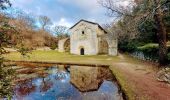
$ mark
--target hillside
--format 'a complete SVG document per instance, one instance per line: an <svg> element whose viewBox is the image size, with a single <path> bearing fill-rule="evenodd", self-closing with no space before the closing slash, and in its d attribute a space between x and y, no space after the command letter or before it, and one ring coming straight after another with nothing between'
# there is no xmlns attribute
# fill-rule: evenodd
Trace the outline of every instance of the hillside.
<svg viewBox="0 0 170 100"><path fill-rule="evenodd" d="M2 14L0 14L1 20L9 19L8 23L17 31L13 32L9 31L8 34L9 32L8 36L10 41L7 46L16 46L14 45L19 44L16 42L19 42L20 45L21 43L26 47L32 49L39 47L45 47L43 46L51 47L55 45L56 47L57 43L57 38L50 33L45 30L40 29L36 29L36 27L32 24L36 24L34 23L32 23L30 19L22 18L13 18L7 17Z"/></svg>

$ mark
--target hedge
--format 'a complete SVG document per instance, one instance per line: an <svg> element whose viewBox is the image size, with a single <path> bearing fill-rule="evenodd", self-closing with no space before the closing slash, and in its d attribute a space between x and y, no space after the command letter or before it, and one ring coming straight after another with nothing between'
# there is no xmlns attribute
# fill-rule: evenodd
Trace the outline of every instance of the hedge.
<svg viewBox="0 0 170 100"><path fill-rule="evenodd" d="M170 62L170 51L168 54L168 59Z"/></svg>
<svg viewBox="0 0 170 100"><path fill-rule="evenodd" d="M157 60L158 58L159 45L155 43L150 43L148 44L147 44L143 46L137 48L137 52L141 52L147 57L151 58L153 60ZM168 45L168 50L169 54L168 55L168 59L170 59L170 45Z"/></svg>

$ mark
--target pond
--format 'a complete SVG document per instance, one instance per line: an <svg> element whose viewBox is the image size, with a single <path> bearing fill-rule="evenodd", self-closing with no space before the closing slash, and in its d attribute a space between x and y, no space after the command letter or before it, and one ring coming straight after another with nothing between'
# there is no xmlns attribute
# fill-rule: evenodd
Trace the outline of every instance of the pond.
<svg viewBox="0 0 170 100"><path fill-rule="evenodd" d="M110 71L108 67L102 67L82 66L76 66L70 65L72 66L64 65L54 65L56 66L40 67L32 67L14 66L13 69L15 69L17 74L17 76L15 80L14 91L13 100L122 100L122 96L119 92L118 86L117 85L115 81L114 83L114 78Z"/></svg>

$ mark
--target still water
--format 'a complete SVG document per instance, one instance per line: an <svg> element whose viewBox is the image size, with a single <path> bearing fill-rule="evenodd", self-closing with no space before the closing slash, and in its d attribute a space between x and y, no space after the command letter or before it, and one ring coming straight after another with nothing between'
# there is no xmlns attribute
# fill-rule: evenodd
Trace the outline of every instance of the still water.
<svg viewBox="0 0 170 100"><path fill-rule="evenodd" d="M16 70L17 76L15 80L13 100L122 100L122 95L118 92L118 88L116 84L113 80L114 80L110 71L108 68L97 67L85 66L72 66L56 65L58 66L44 67L28 67L16 66L12 68Z"/></svg>

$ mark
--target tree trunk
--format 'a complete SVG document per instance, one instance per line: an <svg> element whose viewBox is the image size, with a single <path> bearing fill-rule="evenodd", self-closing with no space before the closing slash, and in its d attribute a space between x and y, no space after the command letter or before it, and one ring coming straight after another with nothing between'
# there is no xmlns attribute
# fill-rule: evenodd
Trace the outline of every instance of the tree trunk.
<svg viewBox="0 0 170 100"><path fill-rule="evenodd" d="M155 23L156 21L157 29L157 35L159 43L159 62L160 66L165 66L167 63L167 46L166 42L167 44L166 37L167 35L165 26L163 21L161 8L157 8L159 9L156 9L154 17ZM159 0L154 0L155 6L158 7L159 5Z"/></svg>

